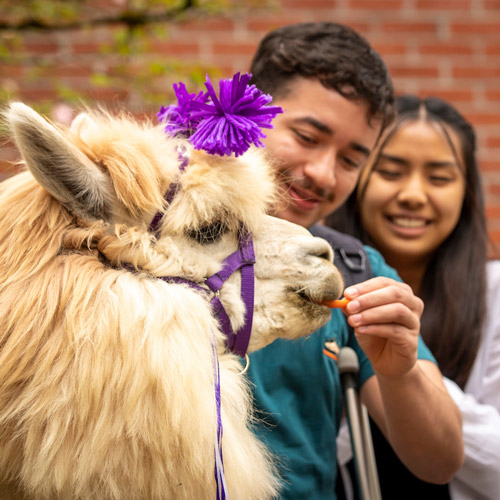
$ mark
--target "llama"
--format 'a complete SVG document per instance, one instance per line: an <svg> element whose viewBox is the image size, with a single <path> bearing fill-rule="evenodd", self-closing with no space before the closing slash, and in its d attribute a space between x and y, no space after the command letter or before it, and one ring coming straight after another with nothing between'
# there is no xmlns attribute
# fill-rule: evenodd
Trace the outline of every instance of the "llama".
<svg viewBox="0 0 500 500"><path fill-rule="evenodd" d="M216 296L226 314L233 332L243 328L249 308L241 294L243 272L234 272L214 294L204 284L207 278L221 273L224 259L238 248L238 241L252 236L255 253L253 322L247 352L258 350L279 337L293 339L310 334L330 318L330 310L319 302L339 297L343 286L328 244L297 225L266 215L278 197L271 167L259 149L253 147L240 156L216 156L194 148L186 139L166 136L159 125L101 111L88 111L79 115L68 129L52 124L23 103L11 103L4 115L27 169L0 184L0 498L30 500L111 500L214 499L218 493L214 472L219 455L215 452L219 436L228 498L239 500L264 500L276 497L280 489L273 458L253 434L252 395L243 375L241 357L227 348L227 338L211 303ZM150 230L156 213L160 214L157 230ZM165 191L175 195L165 202ZM220 382L220 409L216 396Z"/></svg>

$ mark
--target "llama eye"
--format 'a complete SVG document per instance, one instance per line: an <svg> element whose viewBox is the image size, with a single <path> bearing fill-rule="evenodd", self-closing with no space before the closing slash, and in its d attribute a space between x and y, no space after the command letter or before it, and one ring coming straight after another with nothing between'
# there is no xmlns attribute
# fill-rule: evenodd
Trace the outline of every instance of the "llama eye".
<svg viewBox="0 0 500 500"><path fill-rule="evenodd" d="M192 239L201 244L205 244L212 243L219 239L227 231L228 227L224 222L220 221L215 222L201 227L195 230L187 230L187 236Z"/></svg>

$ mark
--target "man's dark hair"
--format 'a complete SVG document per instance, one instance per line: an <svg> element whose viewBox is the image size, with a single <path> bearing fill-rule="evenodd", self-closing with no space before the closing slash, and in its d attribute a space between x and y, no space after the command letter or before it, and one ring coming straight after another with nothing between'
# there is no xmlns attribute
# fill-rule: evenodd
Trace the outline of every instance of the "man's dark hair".
<svg viewBox="0 0 500 500"><path fill-rule="evenodd" d="M267 34L262 40L255 54L251 65L252 81L263 92L271 94L275 98L285 96L290 88L290 83L297 77L318 79L325 88L334 90L350 100L364 100L368 105L368 120L374 118L382 120L383 127L393 119L394 92L389 73L379 54L372 48L366 40L351 28L337 23L325 22L317 23L300 23L281 27Z"/></svg>

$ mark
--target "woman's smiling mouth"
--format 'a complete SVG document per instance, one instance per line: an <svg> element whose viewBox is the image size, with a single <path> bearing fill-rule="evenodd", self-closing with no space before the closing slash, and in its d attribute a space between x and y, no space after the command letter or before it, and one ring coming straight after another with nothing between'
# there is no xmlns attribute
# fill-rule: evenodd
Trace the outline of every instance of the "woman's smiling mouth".
<svg viewBox="0 0 500 500"><path fill-rule="evenodd" d="M432 221L429 219L420 217L396 216L386 215L385 219L389 222L391 230L395 233L405 238L420 237L427 229Z"/></svg>
<svg viewBox="0 0 500 500"><path fill-rule="evenodd" d="M400 216L388 216L387 218L394 224L401 227L406 228L419 228L427 226L430 222L426 219L420 218L416 218Z"/></svg>

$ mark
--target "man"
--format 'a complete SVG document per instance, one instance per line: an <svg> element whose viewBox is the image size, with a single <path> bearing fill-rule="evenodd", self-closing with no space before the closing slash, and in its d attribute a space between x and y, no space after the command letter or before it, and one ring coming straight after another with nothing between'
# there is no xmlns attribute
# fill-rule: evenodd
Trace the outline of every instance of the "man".
<svg viewBox="0 0 500 500"><path fill-rule="evenodd" d="M351 300L344 314L334 309L330 322L309 338L294 342L278 341L252 355L249 374L255 384L255 400L258 414L268 425L259 425L258 432L279 459L284 479L283 499L331 500L335 498L336 453L335 443L342 412L340 381L335 361L323 354L324 342L331 341L336 346L350 345L357 351L360 361L360 394L372 417L383 431L402 460L416 475L430 482L446 483L461 465L463 458L460 414L447 393L440 373L427 348L419 342L420 317L424 305L375 251L368 250L374 278L346 289L345 296ZM348 27L332 23L301 23L280 28L268 34L261 42L251 66L252 80L261 90L273 96L273 104L281 106L285 112L276 118L265 142L283 191L283 199L275 215L309 228L342 205L355 187L362 167L384 127L392 118L393 90L385 65L365 40ZM354 328L355 339L350 335L347 323Z"/></svg>

